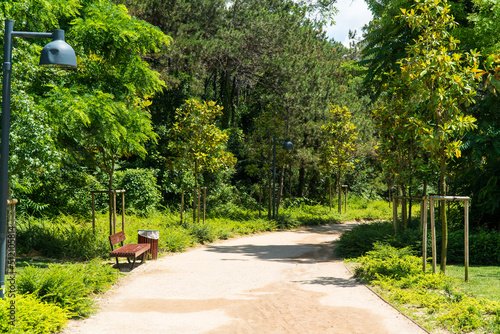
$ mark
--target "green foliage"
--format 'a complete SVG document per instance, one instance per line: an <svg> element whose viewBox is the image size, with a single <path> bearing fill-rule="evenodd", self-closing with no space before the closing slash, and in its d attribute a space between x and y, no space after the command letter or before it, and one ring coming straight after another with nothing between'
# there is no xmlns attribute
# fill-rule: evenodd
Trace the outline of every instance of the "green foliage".
<svg viewBox="0 0 500 334"><path fill-rule="evenodd" d="M149 113L145 109L147 102L143 101L115 101L116 96L100 91L88 93L82 87L70 89L66 88L54 87L46 106L53 113L53 117L58 119L58 136L73 148L74 157L84 162L93 159L92 167L97 165L108 174L109 178L108 190L112 188L112 177L118 158L135 154L144 157L147 153L144 144L150 140L156 140L156 135L153 131Z"/></svg>
<svg viewBox="0 0 500 334"><path fill-rule="evenodd" d="M98 235L93 234L91 226L73 218L74 217L60 216L54 219L42 218L35 218L27 216L20 216L17 220L17 245L19 253L27 253L34 249L45 257L57 258L89 259L106 255L109 251L109 245L107 239Z"/></svg>
<svg viewBox="0 0 500 334"><path fill-rule="evenodd" d="M193 247L197 241L193 235L189 231L184 228L180 226L170 226L161 230L161 236L159 242L159 247L162 251L171 252L180 252L184 251L188 248Z"/></svg>
<svg viewBox="0 0 500 334"><path fill-rule="evenodd" d="M344 232L340 237L336 251L340 256L348 258L360 256L374 249L374 245L378 242L382 242L397 246L404 247L408 246L415 250L417 249L420 244L421 235L418 231L410 229L405 232L401 232L396 236L394 236L394 225L390 222L387 221L383 222L376 222L368 224L361 224L348 231Z"/></svg>
<svg viewBox="0 0 500 334"><path fill-rule="evenodd" d="M473 25L473 29L471 38L471 42L486 55L498 52L500 46L497 40L490 36L494 36L500 32L500 27L498 23L498 19L500 15L500 6L496 1L488 0L473 0L474 8L475 10L469 14L469 20Z"/></svg>
<svg viewBox="0 0 500 334"><path fill-rule="evenodd" d="M217 117L222 114L222 107L217 106L215 102L201 102L195 99L191 99L186 101L185 105L181 108L177 108L175 122L171 131L172 140L169 145L169 149L173 151L174 157L172 160L172 164L178 167L188 167L194 171L195 177L195 185L198 186L198 173L205 171L213 172L223 168L233 167L236 161L234 157L231 153L226 151L226 147L228 138L227 134L216 127L214 123Z"/></svg>
<svg viewBox="0 0 500 334"><path fill-rule="evenodd" d="M115 172L116 188L119 189L125 190L126 210L130 213L148 214L156 209L160 203L161 199L161 195L158 188L156 176L154 171L146 169L129 169L122 171Z"/></svg>
<svg viewBox="0 0 500 334"><path fill-rule="evenodd" d="M485 313L488 315L487 309L484 307L487 302L482 302L474 298L466 298L456 303L454 303L451 308L438 317L438 320L447 328L451 329L455 332L470 332L481 327ZM495 312L499 312L498 308Z"/></svg>
<svg viewBox="0 0 500 334"><path fill-rule="evenodd" d="M66 311L70 317L85 317L91 314L94 301L90 298L92 293L102 292L115 282L118 277L118 273L111 266L103 266L98 260L94 260L87 264L51 264L46 268L40 268L32 266L28 266L22 269L18 275L17 287L20 294L26 294L30 293L37 296L42 301L57 305Z"/></svg>
<svg viewBox="0 0 500 334"><path fill-rule="evenodd" d="M11 197L19 200L17 209L21 212L36 216L47 215L56 215L62 213L84 216L90 214L92 206L90 192L97 190L104 190L105 188L94 176L82 168L62 168L56 172L45 173L36 177L20 179L14 176L12 179L12 188ZM106 203L102 196L96 196L96 209L100 210L104 208Z"/></svg>
<svg viewBox="0 0 500 334"><path fill-rule="evenodd" d="M421 261L419 257L414 256L409 248L398 249L381 243L375 243L373 251L368 251L365 255L356 259L360 264L360 266L356 268L355 274L360 278L367 281L373 281L380 278L382 276L385 278L400 280L412 276L414 276L421 272Z"/></svg>
<svg viewBox="0 0 500 334"><path fill-rule="evenodd" d="M66 184L66 180L58 171L63 163L76 169L76 164L94 168L97 161L103 169L113 169L109 159L134 154L145 156L144 142L156 138L152 131L147 106L152 95L163 88L164 84L158 73L151 69L141 56L162 51L172 40L154 26L129 15L126 8L106 0L86 1L49 1L41 0L33 1L16 0L1 3L0 18L14 18L15 31L50 31L55 28L66 29L66 38L75 50L78 57L79 68L75 71L67 72L35 66L37 57L44 40L16 38L13 44L13 66L15 70L12 85L12 137L11 171L17 182L19 192L40 183L40 177L59 178ZM27 209L40 208L48 204L60 205L55 209L48 209L50 213L66 207L65 203L30 202L32 196L25 196ZM40 186L35 195L44 192ZM92 153L97 160L92 163Z"/></svg>
<svg viewBox="0 0 500 334"><path fill-rule="evenodd" d="M68 321L68 315L67 311L56 305L42 301L36 296L32 294L16 295L16 320L15 327L11 326L9 322L9 311L10 299L0 299L0 333L23 334L43 334L59 332L65 326Z"/></svg>
<svg viewBox="0 0 500 334"><path fill-rule="evenodd" d="M483 229L470 231L469 240L470 263L477 265L498 265L500 262L500 251L497 246L500 241L500 231L491 231ZM458 230L451 232L449 236L450 262L455 263L464 263L464 233L463 229L458 229Z"/></svg>
<svg viewBox="0 0 500 334"><path fill-rule="evenodd" d="M457 283L452 279L441 274L424 273L421 269L421 259L412 255L409 249L398 249L385 245L377 244L374 250L361 257L354 260L360 264L356 269L356 275L372 284L382 296L425 324L425 328L432 329L439 327L451 330L455 333L482 332L494 333L498 332L498 317L500 310L500 303L484 299L478 299L467 295L457 288Z"/></svg>
<svg viewBox="0 0 500 334"><path fill-rule="evenodd" d="M201 222L193 222L195 223L186 224L185 227L189 232L194 237L197 242L201 244L210 243L217 240L217 235L215 230L208 224Z"/></svg>
<svg viewBox="0 0 500 334"><path fill-rule="evenodd" d="M339 191L342 178L347 170L354 168L355 162L354 156L356 147L355 143L357 136L356 127L351 121L352 116L346 107L341 108L337 105L330 105L330 108L327 122L321 127L324 138L324 142L321 153L321 164L327 174L333 174L336 178L336 187L338 193Z"/></svg>

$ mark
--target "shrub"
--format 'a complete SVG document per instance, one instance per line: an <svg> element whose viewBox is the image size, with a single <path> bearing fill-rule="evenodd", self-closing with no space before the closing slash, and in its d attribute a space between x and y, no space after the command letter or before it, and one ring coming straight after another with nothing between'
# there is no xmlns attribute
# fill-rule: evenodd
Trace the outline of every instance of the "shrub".
<svg viewBox="0 0 500 334"><path fill-rule="evenodd" d="M199 243L203 244L208 242L209 243L213 242L213 241L217 240L218 237L214 228L210 225L209 224L200 222L201 223L191 223L186 225L186 227L191 235L193 235L197 241Z"/></svg>
<svg viewBox="0 0 500 334"><path fill-rule="evenodd" d="M399 231L395 237L394 233L393 222L376 222L368 224L362 224L355 227L351 230L343 233L340 238L335 252L340 256L348 258L361 256L367 252L373 250L374 243L379 242L385 243L397 248L401 248L408 247L417 253L421 253L422 241L421 231L417 227L411 226L405 231Z"/></svg>
<svg viewBox="0 0 500 334"><path fill-rule="evenodd" d="M40 176L36 183L31 185L25 184L22 185L14 181L13 186L13 198L19 199L19 212L24 213L51 215L56 215L63 211L67 214L86 215L90 214L92 206L90 192L97 190L103 190L104 186L93 176L88 173L84 170L76 168L64 168L54 173L45 173ZM101 209L106 207L106 200L101 196L96 196L96 208Z"/></svg>
<svg viewBox="0 0 500 334"><path fill-rule="evenodd" d="M49 264L48 268L40 268L32 266L28 266L21 270L18 276L17 286L19 294L25 294L30 293L36 296L41 300L58 306L67 311L68 315L72 317L82 317L90 315L92 311L93 301L90 297L92 293L102 291L113 283L118 277L118 273L109 266L103 266L98 263L98 259L86 264Z"/></svg>
<svg viewBox="0 0 500 334"><path fill-rule="evenodd" d="M159 206L161 199L161 194L157 185L156 172L148 169L129 169L122 171L117 171L115 174L115 183L117 188L125 190L126 208L132 212L144 215L151 213Z"/></svg>
<svg viewBox="0 0 500 334"><path fill-rule="evenodd" d="M194 246L196 242L195 238L185 229L179 226L172 226L163 229L160 231L159 248L166 251L171 252L183 252L186 248Z"/></svg>
<svg viewBox="0 0 500 334"><path fill-rule="evenodd" d="M392 303L396 304L405 311L411 313L416 310L415 315L423 319L427 326L440 326L456 333L468 333L473 331L479 333L498 333L498 327L500 311L500 303L484 299L477 299L467 295L458 289L455 280L442 274L424 273L421 269L421 259L412 255L412 251L407 248L399 249L386 245L375 244L375 249L356 259L360 266L356 268L356 275L376 286L377 291Z"/></svg>
<svg viewBox="0 0 500 334"><path fill-rule="evenodd" d="M59 332L64 327L68 320L68 316L67 312L58 306L41 301L34 295L29 294L25 295L18 295L16 298L16 317L15 328L9 322L9 311L10 299L0 299L0 333L25 334L43 334Z"/></svg>
<svg viewBox="0 0 500 334"><path fill-rule="evenodd" d="M444 327L451 329L455 332L461 332L468 333L483 326L486 321L485 321L491 311L491 306L487 306L492 302L484 300L479 300L472 297L465 297L465 298L456 303L453 304L446 308L445 312L437 318ZM495 312L497 315L500 310L497 303Z"/></svg>
<svg viewBox="0 0 500 334"><path fill-rule="evenodd" d="M61 215L56 218L52 219L22 216L17 219L17 245L18 249L21 254L34 250L47 257L54 258L58 258L89 259L106 255L109 251L109 246L107 243L107 239L99 234L94 235L91 227L71 217Z"/></svg>
<svg viewBox="0 0 500 334"><path fill-rule="evenodd" d="M379 278L382 276L392 279L400 279L417 275L421 272L421 259L413 255L411 250L407 248L399 249L380 243L374 243L374 250L367 252L365 256L357 258L361 265L356 268L356 275L361 278L368 281L372 281Z"/></svg>
<svg viewBox="0 0 500 334"><path fill-rule="evenodd" d="M340 237L337 245L336 252L339 256L346 257L358 257L373 249L373 244L376 242L388 242L392 237L394 233L393 225L388 222L375 222L377 223L366 224L362 224L355 227L352 230L344 232Z"/></svg>

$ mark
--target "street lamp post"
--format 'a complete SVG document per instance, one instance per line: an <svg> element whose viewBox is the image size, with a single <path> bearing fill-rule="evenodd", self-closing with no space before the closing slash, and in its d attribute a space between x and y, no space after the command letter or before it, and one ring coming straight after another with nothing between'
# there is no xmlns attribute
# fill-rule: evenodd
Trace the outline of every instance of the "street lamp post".
<svg viewBox="0 0 500 334"><path fill-rule="evenodd" d="M272 197L273 195L272 202L272 219L275 219L275 193L276 171L276 145L277 141L284 141L282 148L286 150L290 150L293 149L293 143L288 139L279 139L275 137L277 136L273 136L273 190Z"/></svg>
<svg viewBox="0 0 500 334"><path fill-rule="evenodd" d="M73 68L77 67L75 52L64 40L64 30L55 29L52 33L29 32L13 31L13 20L6 18L5 23L3 66L2 106L1 123L0 164L0 298L4 299L5 293L6 239L7 217L8 183L9 138L10 126L11 83L12 61L12 41L14 37L33 38L52 38L52 42L48 44L42 49L40 59L40 65L56 66L66 68Z"/></svg>

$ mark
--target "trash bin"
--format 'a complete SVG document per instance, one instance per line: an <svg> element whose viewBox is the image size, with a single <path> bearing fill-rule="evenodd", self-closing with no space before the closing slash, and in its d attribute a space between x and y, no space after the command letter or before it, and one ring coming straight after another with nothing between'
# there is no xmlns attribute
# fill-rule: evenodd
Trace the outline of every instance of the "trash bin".
<svg viewBox="0 0 500 334"><path fill-rule="evenodd" d="M156 260L158 257L158 247L159 231L157 230L138 230L138 243L147 243L151 245L150 248L147 253L149 254L148 259L153 258L151 259Z"/></svg>

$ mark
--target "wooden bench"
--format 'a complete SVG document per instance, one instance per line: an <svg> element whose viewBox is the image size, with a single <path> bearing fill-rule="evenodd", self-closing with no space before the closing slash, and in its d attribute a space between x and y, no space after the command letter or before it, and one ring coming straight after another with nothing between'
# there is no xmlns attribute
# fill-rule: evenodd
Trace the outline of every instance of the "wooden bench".
<svg viewBox="0 0 500 334"><path fill-rule="evenodd" d="M141 255L141 263L143 263L145 256L151 245L146 243L144 244L129 244L123 245L123 241L126 239L124 231L122 231L117 233L110 236L109 237L110 244L111 248L110 257L115 257L118 269L120 268L118 258L121 257L126 257L128 262L131 263L130 271L134 268L136 259ZM114 249L114 246L119 243L121 243L121 247Z"/></svg>

